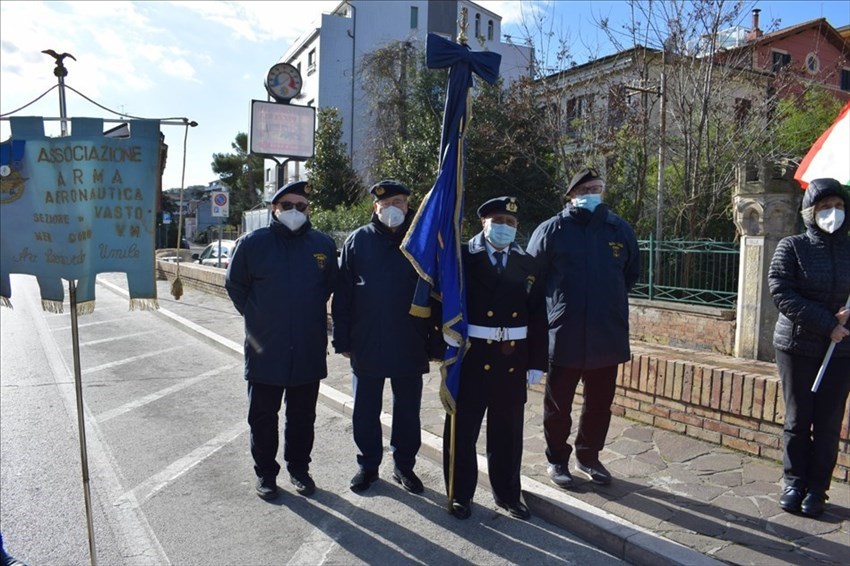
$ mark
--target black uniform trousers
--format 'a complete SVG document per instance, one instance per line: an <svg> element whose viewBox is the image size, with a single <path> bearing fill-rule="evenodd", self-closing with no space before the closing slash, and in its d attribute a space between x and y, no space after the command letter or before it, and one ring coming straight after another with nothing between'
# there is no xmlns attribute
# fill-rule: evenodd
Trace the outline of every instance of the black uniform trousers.
<svg viewBox="0 0 850 566"><path fill-rule="evenodd" d="M494 498L510 504L519 501L521 494L520 476L523 445L524 399L494 401L489 394L492 388L487 382L489 376L464 373L461 378L456 406L455 421L454 499L458 501L472 501L478 481L477 451L476 446L485 412L487 416L486 439L486 450L490 482ZM447 416L444 427L444 446L443 453L445 482L449 484L451 417Z"/></svg>
<svg viewBox="0 0 850 566"><path fill-rule="evenodd" d="M598 460L598 456L604 446L611 419L611 405L615 396L617 370L618 365L589 370L585 370L551 366L546 383L544 398L544 435L546 443L546 455L549 463L567 466L573 449L568 442L572 426L571 413L575 394L579 381L583 381L584 400L575 441L576 458L584 464L595 464Z"/></svg>
<svg viewBox="0 0 850 566"><path fill-rule="evenodd" d="M392 428L390 444L396 467L403 471L409 471L413 469L421 443L420 411L423 382L422 375L395 377L389 378L393 394L392 409ZM383 437L380 416L383 404L383 393L385 378L377 378L358 376L354 373L353 380L354 404L352 418L354 439L359 451L357 458L360 468L367 470L378 470L382 459L383 449Z"/></svg>
<svg viewBox="0 0 850 566"><path fill-rule="evenodd" d="M816 393L812 393L811 389L823 359L807 357L776 350L775 354L785 402L784 443L783 461L786 486L825 493L830 486L832 473L837 461L841 425L850 386L850 358L832 358Z"/></svg>
<svg viewBox="0 0 850 566"><path fill-rule="evenodd" d="M248 381L249 410L248 415L251 452L255 463L254 469L258 477L276 478L281 468L276 459L279 443L279 415L282 399L285 403L284 442L284 460L290 473L308 472L314 440L314 428L320 381L294 386L278 386Z"/></svg>

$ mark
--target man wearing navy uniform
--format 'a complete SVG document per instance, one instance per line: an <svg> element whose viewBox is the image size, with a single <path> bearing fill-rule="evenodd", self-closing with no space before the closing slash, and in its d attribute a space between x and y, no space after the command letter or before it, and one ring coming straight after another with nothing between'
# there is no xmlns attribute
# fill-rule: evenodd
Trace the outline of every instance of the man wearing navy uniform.
<svg viewBox="0 0 850 566"><path fill-rule="evenodd" d="M608 485L612 476L599 460L610 424L612 403L614 398L618 365L630 359L628 293L639 277L639 252L634 232L628 223L610 210L602 201L605 183L595 170L587 168L579 172L572 178L567 191L568 205L559 214L541 224L533 233L527 248L530 254L543 260L549 327L549 350L550 366L544 396L544 436L546 441L547 471L551 481L560 487L570 487L574 480L567 466L573 449L568 442L572 424L571 414L573 401L579 380L583 382L584 402L575 441L576 469L596 484Z"/></svg>
<svg viewBox="0 0 850 566"><path fill-rule="evenodd" d="M340 277L332 302L334 350L350 359L353 376L353 436L359 452L357 459L359 469L349 484L352 491L362 492L377 480L383 451L382 429L380 419L385 381L389 379L393 394L391 446L394 462L393 478L408 491L416 494L423 493L424 486L413 470L421 443L420 410L424 373L429 372L429 358L439 358L442 335L434 329L440 310L432 307L432 319L410 315L410 307L418 277L414 268L399 248L415 213L408 207L409 189L397 181L384 179L370 188L374 201L371 221L350 234L342 248Z"/></svg>
<svg viewBox="0 0 850 566"><path fill-rule="evenodd" d="M514 242L518 223L518 203L516 198L507 196L489 200L480 206L478 212L483 229L461 250L466 288L469 348L463 359L456 409L453 516L464 520L471 515L471 504L478 478L476 445L485 411L487 415L487 455L490 481L496 504L517 518L528 519L531 513L521 499L520 471L523 445L524 404L527 398L527 383L539 383L547 362L547 334L545 306L539 263ZM448 485L450 461L450 422L447 418L444 435L444 471Z"/></svg>
<svg viewBox="0 0 850 566"><path fill-rule="evenodd" d="M255 491L262 499L273 499L278 493L276 478L281 468L276 459L279 443L278 418L281 404L285 399L284 455L291 482L299 493L306 496L315 492L315 484L309 473L310 456L314 440L314 427L320 380L327 376L327 302L333 290L338 270L335 244L329 236L312 228L309 219L309 184L300 180L282 187L272 198L274 217L269 226L255 230L238 239L225 278L225 287L234 306L245 320L245 378L248 382L250 442L257 482Z"/></svg>

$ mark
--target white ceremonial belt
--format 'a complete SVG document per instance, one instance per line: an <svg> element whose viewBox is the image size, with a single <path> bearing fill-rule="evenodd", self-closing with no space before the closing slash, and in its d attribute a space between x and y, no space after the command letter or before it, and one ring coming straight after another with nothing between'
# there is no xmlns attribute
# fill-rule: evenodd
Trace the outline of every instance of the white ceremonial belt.
<svg viewBox="0 0 850 566"><path fill-rule="evenodd" d="M474 325L468 325L468 336L471 338L477 338L498 341L519 340L527 338L527 326L517 327L490 327Z"/></svg>

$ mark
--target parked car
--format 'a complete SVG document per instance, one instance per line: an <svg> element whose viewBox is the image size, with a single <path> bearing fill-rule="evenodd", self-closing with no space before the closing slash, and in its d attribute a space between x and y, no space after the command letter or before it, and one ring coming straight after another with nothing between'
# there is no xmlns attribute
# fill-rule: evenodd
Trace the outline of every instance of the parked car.
<svg viewBox="0 0 850 566"><path fill-rule="evenodd" d="M206 246L201 253L192 255L193 260L203 265L226 268L229 264L231 255L236 242L233 240L215 240L214 242Z"/></svg>

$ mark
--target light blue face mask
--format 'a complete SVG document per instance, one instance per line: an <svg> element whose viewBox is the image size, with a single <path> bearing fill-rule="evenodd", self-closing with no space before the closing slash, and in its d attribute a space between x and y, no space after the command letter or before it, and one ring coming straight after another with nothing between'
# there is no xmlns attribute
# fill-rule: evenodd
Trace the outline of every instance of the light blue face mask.
<svg viewBox="0 0 850 566"><path fill-rule="evenodd" d="M602 201L601 194L587 194L573 198L572 201L573 206L586 209L592 212Z"/></svg>
<svg viewBox="0 0 850 566"><path fill-rule="evenodd" d="M485 238L496 248L501 249L508 246L515 240L516 232L516 228L506 224L496 224L491 222L487 222L484 231Z"/></svg>

